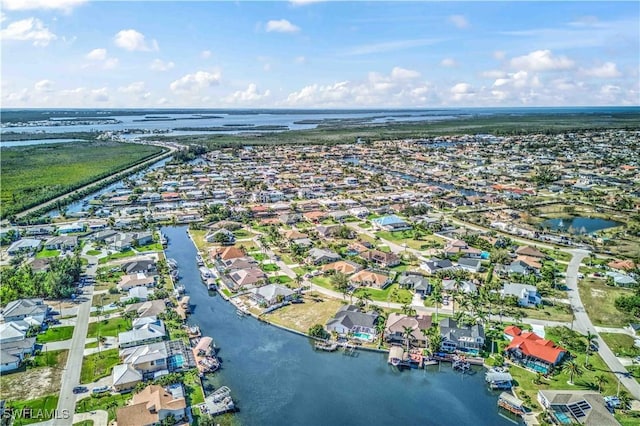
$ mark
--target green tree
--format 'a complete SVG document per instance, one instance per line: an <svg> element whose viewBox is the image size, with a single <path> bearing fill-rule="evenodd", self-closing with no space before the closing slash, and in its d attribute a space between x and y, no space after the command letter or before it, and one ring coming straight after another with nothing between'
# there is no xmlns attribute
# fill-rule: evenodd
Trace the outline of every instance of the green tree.
<svg viewBox="0 0 640 426"><path fill-rule="evenodd" d="M583 373L583 371L579 365L573 360L569 360L564 363L562 367L562 370L570 375L569 384L573 385L573 380L574 376L581 376Z"/></svg>
<svg viewBox="0 0 640 426"><path fill-rule="evenodd" d="M322 339L327 339L331 336L329 334L324 328L321 324L316 324L309 328L308 332L309 336Z"/></svg>
<svg viewBox="0 0 640 426"><path fill-rule="evenodd" d="M608 379L606 375L602 374L599 374L595 376L595 383L598 387L598 392L601 392L603 386L608 383Z"/></svg>

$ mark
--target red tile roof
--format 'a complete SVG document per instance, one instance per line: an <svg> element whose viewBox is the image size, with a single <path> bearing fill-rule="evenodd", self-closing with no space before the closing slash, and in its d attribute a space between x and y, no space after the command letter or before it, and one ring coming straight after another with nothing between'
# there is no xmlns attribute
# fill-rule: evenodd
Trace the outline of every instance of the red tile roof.
<svg viewBox="0 0 640 426"><path fill-rule="evenodd" d="M545 339L532 332L521 332L520 334L515 336L511 342L506 348L506 351L517 348L525 355L539 359L552 364L556 364L560 358L560 355L568 350L556 345L553 341ZM505 333L508 331L505 328Z"/></svg>

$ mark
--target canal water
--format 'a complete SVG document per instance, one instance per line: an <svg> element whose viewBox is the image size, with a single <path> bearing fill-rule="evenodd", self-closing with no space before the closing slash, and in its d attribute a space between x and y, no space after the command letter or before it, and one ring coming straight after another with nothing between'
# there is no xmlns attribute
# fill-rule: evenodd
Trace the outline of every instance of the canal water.
<svg viewBox="0 0 640 426"><path fill-rule="evenodd" d="M481 369L474 375L464 375L452 371L449 364L443 364L439 372L437 365L426 371L418 370L398 371L386 364L386 354L359 351L357 357L344 356L341 352L332 353L316 352L308 339L247 317L237 317L235 308L219 296L210 295L201 282L195 258L196 250L188 235L186 226L161 228L162 232L170 238L166 256L177 261L182 281L194 307L188 323L200 326L203 335L211 336L219 348L223 366L205 386L228 386L240 410L236 415L243 425L408 425L492 425L507 425L515 423L499 414L497 406L498 393L487 390Z"/></svg>
<svg viewBox="0 0 640 426"><path fill-rule="evenodd" d="M565 232L569 232L575 234L591 234L606 229L622 225L622 223L615 221L598 218L580 217L574 217L572 218L559 218L549 219L541 223L540 227Z"/></svg>

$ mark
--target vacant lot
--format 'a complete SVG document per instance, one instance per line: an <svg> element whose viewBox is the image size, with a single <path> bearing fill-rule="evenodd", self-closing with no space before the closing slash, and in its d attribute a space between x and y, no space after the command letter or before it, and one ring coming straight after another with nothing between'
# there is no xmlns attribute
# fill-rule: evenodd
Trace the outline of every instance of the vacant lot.
<svg viewBox="0 0 640 426"><path fill-rule="evenodd" d="M619 356L635 357L640 355L640 348L634 346L634 338L626 334L612 333L599 333L601 338L607 343L607 345L611 350L615 354Z"/></svg>
<svg viewBox="0 0 640 426"><path fill-rule="evenodd" d="M80 143L69 143L3 148L0 163L2 171L2 187L0 191L0 200L3 206L2 216L5 217L68 192L119 171L161 152L160 148L155 146L112 142L82 142Z"/></svg>
<svg viewBox="0 0 640 426"><path fill-rule="evenodd" d="M39 398L26 400L15 401L13 402L9 401L6 408L11 408L20 411L24 408L30 408L34 414L34 418L24 418L16 419L16 424L21 425L25 425L50 420L52 416L47 416L46 413L51 413L56 409L59 397L56 392L55 394L50 394ZM39 412L43 417L36 417Z"/></svg>
<svg viewBox="0 0 640 426"><path fill-rule="evenodd" d="M35 368L22 368L18 371L0 376L0 399L15 400L29 400L53 393L59 392L63 368L65 368L68 351L65 350L61 351L52 351L48 353L43 353L35 357L34 364Z"/></svg>
<svg viewBox="0 0 640 426"><path fill-rule="evenodd" d="M38 334L36 339L38 343L45 343L50 342L61 341L71 339L73 334L74 326L62 326L60 327L54 327L47 329L45 333Z"/></svg>
<svg viewBox="0 0 640 426"><path fill-rule="evenodd" d="M80 382L85 384L93 382L103 377L110 375L113 367L119 363L119 353L118 349L109 349L91 355L85 356L83 360L81 373Z"/></svg>
<svg viewBox="0 0 640 426"><path fill-rule="evenodd" d="M284 307L263 316L267 321L306 333L310 327L316 324L325 324L338 310L343 305L340 300L328 298L313 298L305 295L303 304L292 304Z"/></svg>
<svg viewBox="0 0 640 426"><path fill-rule="evenodd" d="M116 317L89 324L88 333L87 337L98 337L98 333L102 336L109 336L116 337L118 333L126 331L130 329L131 327L130 321L125 318L120 317Z"/></svg>
<svg viewBox="0 0 640 426"><path fill-rule="evenodd" d="M627 326L632 319L631 315L618 311L614 305L615 299L621 295L630 295L634 291L621 288L607 286L603 280L592 278L588 278L580 281L579 286L580 296L586 310L594 325L608 327L622 327Z"/></svg>

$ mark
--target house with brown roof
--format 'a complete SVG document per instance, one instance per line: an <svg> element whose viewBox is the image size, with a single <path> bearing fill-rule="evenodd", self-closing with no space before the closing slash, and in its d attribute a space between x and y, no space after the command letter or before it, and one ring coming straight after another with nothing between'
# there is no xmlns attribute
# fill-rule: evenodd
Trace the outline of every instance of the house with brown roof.
<svg viewBox="0 0 640 426"><path fill-rule="evenodd" d="M533 247L529 246L522 246L517 249L515 253L519 256L524 256L539 259L543 259L547 256L546 255L537 249Z"/></svg>
<svg viewBox="0 0 640 426"><path fill-rule="evenodd" d="M560 363L568 351L557 345L553 341L543 338L532 332L526 332L515 326L505 327L504 334L510 340L510 344L504 350L511 359L518 362L524 366L542 372L547 372Z"/></svg>
<svg viewBox="0 0 640 426"><path fill-rule="evenodd" d="M116 415L118 426L149 426L158 424L171 415L177 420L182 419L186 417L186 401L184 395L184 391L181 384L175 384L166 388L156 385L149 385L140 392L134 395L130 405L118 409Z"/></svg>
<svg viewBox="0 0 640 426"><path fill-rule="evenodd" d="M222 247L211 251L211 256L215 259L223 261L227 261L233 259L244 257L246 256L244 252L240 249L236 247L232 246L230 247Z"/></svg>
<svg viewBox="0 0 640 426"><path fill-rule="evenodd" d="M364 252L360 254L361 258L380 267L386 268L395 266L401 263L400 257L393 253L389 253L383 252L379 250L372 249Z"/></svg>
<svg viewBox="0 0 640 426"><path fill-rule="evenodd" d="M320 269L324 272L332 271L339 272L344 273L342 274L350 275L359 271L362 270L362 266L357 263L349 261L340 260L329 264L323 265Z"/></svg>
<svg viewBox="0 0 640 426"><path fill-rule="evenodd" d="M428 340L427 336L422 331L431 327L432 321L431 315L425 315L409 316L399 313L391 313L387 319L384 334L384 338L389 342L403 342L405 339L405 327L411 328L412 330L410 337L412 343L420 347L426 347Z"/></svg>
<svg viewBox="0 0 640 426"><path fill-rule="evenodd" d="M241 289L243 288L247 289L257 287L266 282L267 278L266 274L262 270L258 268L250 268L244 269L236 270L229 274L229 278L232 280L235 285L235 290Z"/></svg>
<svg viewBox="0 0 640 426"><path fill-rule="evenodd" d="M326 213L325 213L321 211L312 211L308 212L302 214L303 218L308 222L313 223L318 223L326 217Z"/></svg>
<svg viewBox="0 0 640 426"><path fill-rule="evenodd" d="M471 258L480 258L482 251L473 247L470 247L465 241L461 240L450 240L444 248L444 252L446 256L450 256L460 254L464 255Z"/></svg>
<svg viewBox="0 0 640 426"><path fill-rule="evenodd" d="M369 270L361 270L349 278L350 283L355 286L366 286L379 289L383 289L389 285L392 281L391 277L386 274Z"/></svg>

